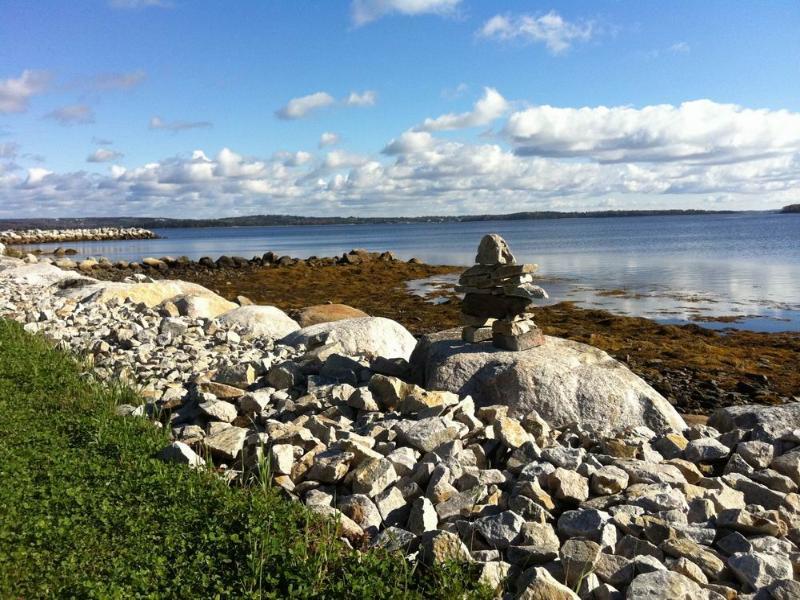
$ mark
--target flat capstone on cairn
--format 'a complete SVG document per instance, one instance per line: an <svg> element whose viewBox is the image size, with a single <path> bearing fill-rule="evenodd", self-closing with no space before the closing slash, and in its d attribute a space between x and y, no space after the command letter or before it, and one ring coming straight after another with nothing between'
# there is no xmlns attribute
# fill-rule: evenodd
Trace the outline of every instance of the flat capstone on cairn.
<svg viewBox="0 0 800 600"><path fill-rule="evenodd" d="M456 291L465 294L461 307L463 341L474 343L491 340L494 346L500 349L512 351L523 351L543 344L545 338L540 328L534 323L532 308L533 300L549 298L546 291L533 283L533 275L539 266L535 264L517 264L505 240L497 234L488 234L481 239L475 260L477 264L466 270L460 277Z"/></svg>

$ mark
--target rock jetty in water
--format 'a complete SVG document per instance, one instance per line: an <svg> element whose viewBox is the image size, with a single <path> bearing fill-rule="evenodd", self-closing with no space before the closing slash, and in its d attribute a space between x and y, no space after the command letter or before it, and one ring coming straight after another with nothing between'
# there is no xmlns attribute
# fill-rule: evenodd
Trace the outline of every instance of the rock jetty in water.
<svg viewBox="0 0 800 600"><path fill-rule="evenodd" d="M517 264L505 240L497 234L488 234L480 242L474 265L460 276L457 291L465 294L461 307L463 324L462 339L468 342L481 342L491 340L496 348L513 351L522 351L541 345L544 341L544 336L533 320L532 304L535 299L544 299L548 297L546 291L533 283L533 275L538 267L534 264Z"/></svg>
<svg viewBox="0 0 800 600"><path fill-rule="evenodd" d="M20 321L26 331L46 336L61 348L82 354L99 379L138 383L145 403L117 408L127 418L148 418L171 433L160 458L198 468L210 461L228 482L258 482L259 468L267 464L272 483L316 513L336 519L333 530L359 548L376 547L404 552L410 562L470 561L483 581L502 598L550 599L711 600L741 598L770 600L800 598L800 494L800 404L777 407L750 406L722 409L705 425L689 425L628 369L594 348L546 336L543 344L518 353L461 341L458 330L418 343L398 322L368 317L344 319L303 328L275 307L235 306L205 288L177 281L154 281L141 273L122 283L103 282L49 265L0 256L0 315ZM506 246L492 243L506 262L483 266L513 266ZM418 362L427 376L422 387L412 380Z"/></svg>
<svg viewBox="0 0 800 600"><path fill-rule="evenodd" d="M34 229L22 230L8 230L0 231L0 243L8 245L22 245L48 243L113 240L158 239L157 235L149 230L141 228L123 228L110 227L106 228L47 230Z"/></svg>

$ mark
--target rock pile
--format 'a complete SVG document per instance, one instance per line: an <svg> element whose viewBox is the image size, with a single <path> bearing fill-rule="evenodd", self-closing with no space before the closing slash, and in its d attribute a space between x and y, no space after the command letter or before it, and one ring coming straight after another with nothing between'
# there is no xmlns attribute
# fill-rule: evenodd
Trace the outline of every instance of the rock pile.
<svg viewBox="0 0 800 600"><path fill-rule="evenodd" d="M534 323L531 308L534 299L547 298L547 293L540 287L532 283L537 264L517 264L505 240L496 233L482 237L474 265L460 276L456 291L465 294L461 308L463 328L462 337L467 342L481 342L491 340L496 348L514 351L523 351L540 345L545 341L542 332Z"/></svg>
<svg viewBox="0 0 800 600"><path fill-rule="evenodd" d="M10 245L84 241L117 240L156 239L157 235L151 231L140 228L127 228L110 227L106 228L78 229L48 230L33 229L23 230L8 230L0 231L0 243Z"/></svg>
<svg viewBox="0 0 800 600"><path fill-rule="evenodd" d="M656 430L637 424L614 431L593 423L552 425L533 409L513 417L506 403L478 406L470 395L424 388L408 382L410 344L400 325L355 318L303 329L277 340L265 326L260 336L240 318L191 316L170 299L156 306L115 297L68 298L60 293L75 282L46 280L47 270L12 259L0 259L0 314L23 321L26 330L46 335L63 348L89 354L99 377L135 381L144 387L145 405L118 407L121 414L149 418L169 431L172 439L161 458L200 467L212 462L224 477L246 483L255 477L264 477L315 512L337 518L341 535L359 548L378 547L401 550L411 559L433 564L452 559L473 562L483 581L497 589L498 597L537 599L779 599L800 597L796 575L800 566L800 405L725 409L705 424ZM284 319L274 309L261 311L261 319Z"/></svg>

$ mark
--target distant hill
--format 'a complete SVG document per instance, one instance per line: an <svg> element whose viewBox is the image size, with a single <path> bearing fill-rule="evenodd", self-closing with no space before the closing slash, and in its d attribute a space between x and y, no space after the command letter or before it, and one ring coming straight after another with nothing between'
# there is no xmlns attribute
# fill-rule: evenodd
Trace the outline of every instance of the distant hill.
<svg viewBox="0 0 800 600"><path fill-rule="evenodd" d="M211 219L177 219L146 217L93 217L52 219L48 218L36 219L0 219L0 229L26 229L30 228L53 229L105 227L139 227L149 229L219 227L319 225L352 224L379 224L469 222L482 221L581 218L635 217L652 216L672 216L714 214L731 214L736 211L672 210L613 210L611 211L577 212L564 212L548 211L477 215L448 216L399 217L315 217L284 215L257 215Z"/></svg>
<svg viewBox="0 0 800 600"><path fill-rule="evenodd" d="M794 205L789 205L782 208L780 212L783 213L800 213L800 204L792 204Z"/></svg>

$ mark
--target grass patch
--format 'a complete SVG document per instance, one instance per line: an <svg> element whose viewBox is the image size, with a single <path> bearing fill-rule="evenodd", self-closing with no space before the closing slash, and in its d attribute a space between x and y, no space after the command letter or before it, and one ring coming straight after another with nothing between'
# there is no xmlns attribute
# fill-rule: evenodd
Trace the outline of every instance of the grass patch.
<svg viewBox="0 0 800 600"><path fill-rule="evenodd" d="M0 598L66 597L93 598L172 597L235 598L365 598L480 597L486 593L474 587L474 578L460 565L449 565L434 570L416 571L399 556L382 552L356 553L335 539L335 525L311 516L302 505L284 499L271 487L257 487L247 490L231 488L210 473L163 463L153 457L166 443L166 435L144 419L114 417L113 407L120 402L139 403L130 389L111 389L90 381L71 357L52 349L44 340L25 334L18 324L0 319Z"/></svg>

